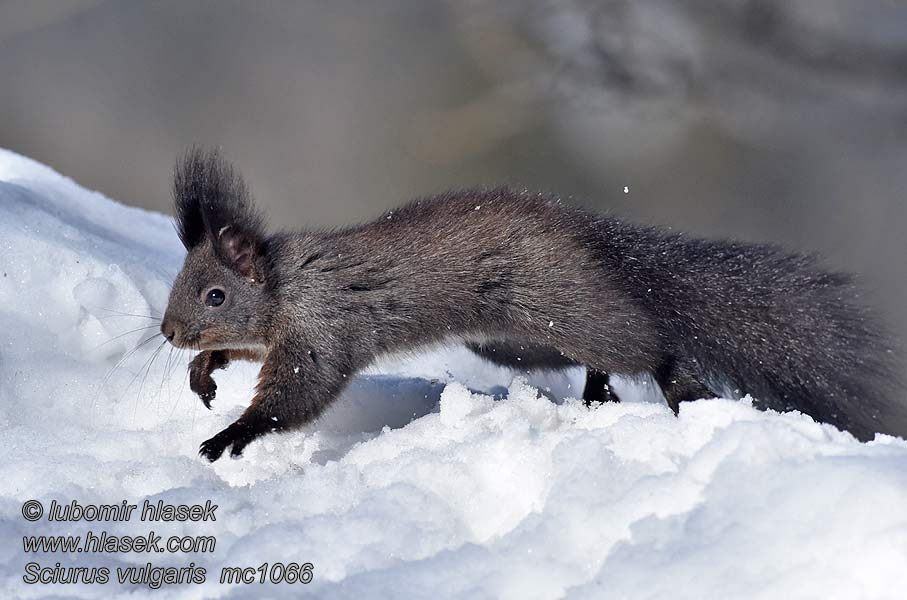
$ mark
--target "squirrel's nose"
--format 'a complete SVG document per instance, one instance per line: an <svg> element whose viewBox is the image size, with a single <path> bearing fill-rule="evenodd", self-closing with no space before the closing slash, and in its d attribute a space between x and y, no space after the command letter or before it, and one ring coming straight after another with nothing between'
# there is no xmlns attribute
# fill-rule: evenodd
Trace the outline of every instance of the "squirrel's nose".
<svg viewBox="0 0 907 600"><path fill-rule="evenodd" d="M177 323L170 319L165 318L161 325L161 331L164 336L168 341L172 342L179 332L179 327Z"/></svg>

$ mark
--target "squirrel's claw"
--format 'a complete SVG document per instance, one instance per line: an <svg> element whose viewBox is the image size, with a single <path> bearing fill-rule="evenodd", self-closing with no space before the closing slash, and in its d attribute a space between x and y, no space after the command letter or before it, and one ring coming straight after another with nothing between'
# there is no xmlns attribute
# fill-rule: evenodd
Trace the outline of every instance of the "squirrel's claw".
<svg viewBox="0 0 907 600"><path fill-rule="evenodd" d="M229 443L230 442L220 437L224 432L223 432L202 443L199 448L199 455L211 462L218 460L223 453Z"/></svg>

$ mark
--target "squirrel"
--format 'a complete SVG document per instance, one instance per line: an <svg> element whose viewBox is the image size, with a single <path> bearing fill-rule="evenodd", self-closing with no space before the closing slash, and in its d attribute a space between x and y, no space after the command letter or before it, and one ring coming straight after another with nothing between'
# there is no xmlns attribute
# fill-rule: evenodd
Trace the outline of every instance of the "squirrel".
<svg viewBox="0 0 907 600"><path fill-rule="evenodd" d="M619 401L609 384L609 376L651 374L675 415L683 402L704 398L752 396L760 409L797 410L868 441L877 432L907 435L907 406L884 392L891 377L889 344L877 322L861 302L850 276L822 269L815 257L787 252L770 245L699 239L570 207L557 198L504 188L457 191L413 201L368 223L344 228L268 233L240 174L216 151L195 148L177 161L173 186L176 231L188 252L171 290L160 331L173 346L201 351L190 363L190 387L209 409L217 388L211 374L237 359L263 362L253 398L238 420L202 444L198 453L213 462L228 448L236 458L252 440L270 432L291 430L312 422L339 396L354 375L381 356L448 342L461 342L485 359L524 370L586 366L585 402Z"/></svg>

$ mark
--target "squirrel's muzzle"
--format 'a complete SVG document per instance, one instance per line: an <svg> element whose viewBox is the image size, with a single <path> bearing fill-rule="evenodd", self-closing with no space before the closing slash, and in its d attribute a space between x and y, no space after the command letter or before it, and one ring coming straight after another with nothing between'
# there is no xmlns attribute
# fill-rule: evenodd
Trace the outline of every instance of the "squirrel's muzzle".
<svg viewBox="0 0 907 600"><path fill-rule="evenodd" d="M168 341L177 347L182 339L182 325L178 322L172 319L165 317L161 325L161 333Z"/></svg>

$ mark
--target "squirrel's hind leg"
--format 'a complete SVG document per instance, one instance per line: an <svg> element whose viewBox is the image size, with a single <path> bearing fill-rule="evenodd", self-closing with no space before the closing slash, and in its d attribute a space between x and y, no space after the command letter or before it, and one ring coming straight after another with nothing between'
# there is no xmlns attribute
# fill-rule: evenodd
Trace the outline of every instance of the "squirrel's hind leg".
<svg viewBox="0 0 907 600"><path fill-rule="evenodd" d="M466 344L467 348L482 358L498 365L521 370L559 370L579 366L577 362L567 357L557 349L529 343L520 343L509 341L494 341L480 344L470 342ZM619 402L619 398L609 384L609 376L607 372L587 367L585 384L582 397L586 406L610 401Z"/></svg>
<svg viewBox="0 0 907 600"><path fill-rule="evenodd" d="M661 388L668 405L675 414L679 413L680 403L690 401L707 398L715 398L716 394L702 383L699 376L694 368L682 361L669 357L655 370L654 377L656 381Z"/></svg>
<svg viewBox="0 0 907 600"><path fill-rule="evenodd" d="M608 373L587 367L586 374L586 380L583 392L583 400L586 406L590 406L594 403L615 402L620 402L619 398L609 383L610 377Z"/></svg>

